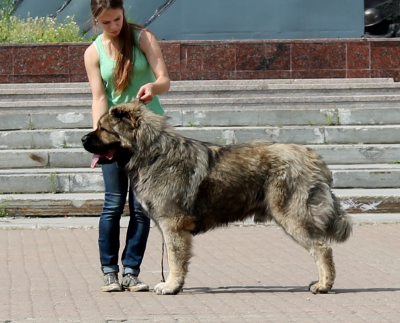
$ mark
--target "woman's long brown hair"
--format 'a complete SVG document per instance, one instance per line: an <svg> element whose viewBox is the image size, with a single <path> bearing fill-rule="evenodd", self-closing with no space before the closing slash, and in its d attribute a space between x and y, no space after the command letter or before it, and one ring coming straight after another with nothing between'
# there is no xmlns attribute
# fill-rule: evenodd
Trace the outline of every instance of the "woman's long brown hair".
<svg viewBox="0 0 400 323"><path fill-rule="evenodd" d="M121 41L121 48L117 55L116 64L113 75L114 75L114 83L116 94L120 94L131 82L131 72L133 68L135 59L134 54L134 48L138 45L138 41L134 35L134 29L143 29L142 26L128 22L126 18L122 0L91 0L91 12L94 19L101 15L105 10L112 9L123 9L123 25L119 37Z"/></svg>

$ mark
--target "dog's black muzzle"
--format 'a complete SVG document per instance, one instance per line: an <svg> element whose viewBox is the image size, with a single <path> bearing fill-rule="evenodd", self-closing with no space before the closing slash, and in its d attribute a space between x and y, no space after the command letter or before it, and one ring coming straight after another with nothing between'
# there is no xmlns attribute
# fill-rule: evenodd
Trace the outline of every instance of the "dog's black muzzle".
<svg viewBox="0 0 400 323"><path fill-rule="evenodd" d="M96 154L100 154L100 155L104 154L109 150L116 148L117 147L109 147L105 146L100 142L98 141L96 136L91 132L83 136L81 139L82 144L85 150L91 153ZM119 145L114 145L117 146Z"/></svg>
<svg viewBox="0 0 400 323"><path fill-rule="evenodd" d="M84 147L85 147L85 145L88 141L89 140L89 136L88 135L84 135L81 139L81 141Z"/></svg>
<svg viewBox="0 0 400 323"><path fill-rule="evenodd" d="M86 134L88 135L84 135L81 139L82 144L85 150L91 153L99 153L98 150L97 148L96 150L96 145L93 145L93 140L90 135L91 134Z"/></svg>

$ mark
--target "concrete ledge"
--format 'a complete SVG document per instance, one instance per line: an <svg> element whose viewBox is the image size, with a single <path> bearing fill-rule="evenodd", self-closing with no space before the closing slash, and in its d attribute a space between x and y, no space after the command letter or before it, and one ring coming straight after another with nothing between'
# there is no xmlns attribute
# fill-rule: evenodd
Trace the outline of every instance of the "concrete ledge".
<svg viewBox="0 0 400 323"><path fill-rule="evenodd" d="M362 95L366 96L376 94L397 94L400 87L400 83L394 83L393 80L380 79L377 82L357 80L353 80L350 87L348 79L333 79L329 80L314 80L314 82L303 80L297 80L290 82L286 80L249 80L245 82L240 80L230 81L196 81L172 82L170 90L166 93L162 94L161 97L166 99L191 98L226 98L234 96L246 97L273 96L299 96L299 94L305 95L322 96L341 96L350 94L359 96ZM34 86L28 87L21 84L16 84L12 87L7 87L0 85L0 91L1 101L10 102L17 100L35 100L50 101L57 100L61 101L74 99L75 100L91 100L91 91L88 83L74 83L70 86L60 86L54 87L50 84L43 84L39 83Z"/></svg>
<svg viewBox="0 0 400 323"><path fill-rule="evenodd" d="M58 168L88 168L91 162L92 154L88 153L82 148L66 148L54 149L28 149L0 150L0 163L3 169L20 169L24 168L28 169L45 167ZM316 151L324 160L328 164L336 165L341 164L347 165L354 164L367 164L378 163L392 164L400 162L400 144L371 144L367 145L359 144L349 145L345 144L341 145L331 145L320 144L316 145L306 145L310 148Z"/></svg>
<svg viewBox="0 0 400 323"><path fill-rule="evenodd" d="M356 107L312 106L291 106L281 107L277 106L251 107L242 106L222 107L216 106L212 108L194 109L189 106L182 109L166 108L165 113L172 125L176 127L199 127L212 126L216 127L243 126L324 126L337 124L343 126L360 125L387 125L400 124L400 109L399 105L390 107L385 104L374 107L364 105ZM93 126L90 109L81 109L77 111L64 111L40 110L14 111L0 111L0 130L5 131L52 129L64 130L71 129L89 129Z"/></svg>
<svg viewBox="0 0 400 323"><path fill-rule="evenodd" d="M55 216L37 217L31 216L27 217L17 216L16 217L10 216L0 218L0 230L17 229L74 229L81 228L85 229L92 228L98 228L99 224L99 215L95 216L70 216ZM351 213L352 220L355 225L372 224L377 224L400 223L400 213ZM266 226L276 226L275 222L259 223L255 224L252 218L250 218L244 221L229 224L230 227ZM128 213L121 217L120 224L120 228L127 228L129 223L129 218ZM155 224L151 220L151 227L155 227Z"/></svg>
<svg viewBox="0 0 400 323"><path fill-rule="evenodd" d="M0 210L4 216L20 216L24 217L31 216L47 217L60 216L97 216L101 213L104 197L103 193L88 193L84 194L16 194L12 195L6 194L0 195ZM357 189L347 190L334 189L333 192L342 200L342 206L348 207L346 212L353 213L398 213L400 200L400 189L386 189L374 190L370 189L358 190ZM126 208L124 212L128 212Z"/></svg>
<svg viewBox="0 0 400 323"><path fill-rule="evenodd" d="M365 167L354 165L359 167L352 169L347 168L345 169L335 168L331 167L333 181L333 185L336 189L343 188L368 188L372 189L377 188L398 188L400 181L400 165L385 165L385 167L380 168L375 165L377 167Z"/></svg>
<svg viewBox="0 0 400 323"><path fill-rule="evenodd" d="M311 144L398 144L398 134L400 131L400 125L390 125L382 126L378 125L360 126L313 126L277 126L273 127L261 126L235 127L236 126L218 127L177 127L176 130L184 136L195 139L223 145L236 144L245 142L252 139L261 139L284 143ZM32 130L10 131L0 131L0 137L2 140L0 144L0 149L21 149L82 148L81 140L82 136L88 133L92 129L56 129L54 130Z"/></svg>
<svg viewBox="0 0 400 323"><path fill-rule="evenodd" d="M10 169L0 170L0 192L10 194L15 193L22 194L45 193L89 193L104 192L104 187L103 178L99 166L92 170L89 165L85 168L52 168L44 169L40 168L34 169ZM400 181L400 165L396 164L372 165L328 165L332 173L334 189L347 188L374 188L378 189L397 188Z"/></svg>

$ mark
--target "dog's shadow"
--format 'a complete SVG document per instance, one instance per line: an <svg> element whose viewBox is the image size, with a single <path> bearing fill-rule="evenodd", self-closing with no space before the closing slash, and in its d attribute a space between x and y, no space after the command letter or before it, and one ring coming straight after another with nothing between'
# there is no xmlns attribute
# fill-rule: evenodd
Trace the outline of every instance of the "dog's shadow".
<svg viewBox="0 0 400 323"><path fill-rule="evenodd" d="M204 287L197 287L183 288L183 292L186 292L196 294L215 294L248 293L310 293L308 285L304 287L298 286L226 286L224 287L218 287L214 288ZM328 293L331 294L358 293L368 293L387 292L400 291L400 288L360 288L338 289L334 289Z"/></svg>

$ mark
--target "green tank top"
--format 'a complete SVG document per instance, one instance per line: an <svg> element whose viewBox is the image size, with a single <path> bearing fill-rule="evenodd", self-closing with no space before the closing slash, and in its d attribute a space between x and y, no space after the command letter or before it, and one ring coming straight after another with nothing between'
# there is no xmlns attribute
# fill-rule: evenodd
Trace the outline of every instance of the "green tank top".
<svg viewBox="0 0 400 323"><path fill-rule="evenodd" d="M104 85L109 109L118 104L128 102L135 98L141 86L147 83L154 82L156 78L152 70L144 53L138 48L134 47L134 65L132 70L131 81L130 83L120 95L116 95L114 86L113 73L116 63L116 61L110 58L106 52L102 43L101 34L96 38L95 43L99 56L100 72ZM158 95L154 95L153 100L146 106L154 112L160 114L164 114L164 111L160 103ZM137 39L137 33L135 29L135 36Z"/></svg>

